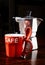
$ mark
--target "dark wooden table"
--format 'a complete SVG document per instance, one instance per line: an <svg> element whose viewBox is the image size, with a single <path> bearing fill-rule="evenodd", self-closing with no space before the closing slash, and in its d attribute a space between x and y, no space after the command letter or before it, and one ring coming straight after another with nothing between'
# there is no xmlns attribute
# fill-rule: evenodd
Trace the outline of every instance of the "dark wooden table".
<svg viewBox="0 0 45 65"><path fill-rule="evenodd" d="M4 38L1 38L0 41L0 65L45 65L45 38L37 38L38 44L38 49L31 52L26 59L20 58L10 58L6 57L5 51L5 47Z"/></svg>

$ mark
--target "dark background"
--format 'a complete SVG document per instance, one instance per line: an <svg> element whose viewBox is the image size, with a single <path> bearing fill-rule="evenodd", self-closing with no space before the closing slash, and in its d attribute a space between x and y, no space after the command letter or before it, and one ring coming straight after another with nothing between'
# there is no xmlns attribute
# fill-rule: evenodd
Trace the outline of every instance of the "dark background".
<svg viewBox="0 0 45 65"><path fill-rule="evenodd" d="M38 28L37 35L39 37L45 37L45 1L43 0L30 0L32 1L26 0L0 0L0 37L3 37L5 33L10 33L19 32L19 28L18 23L14 22L14 19L11 18L14 16L22 16L23 17L29 14L30 11L32 11L32 16L37 17L39 17L43 19L43 20L39 26ZM15 24L15 28L14 27ZM13 30L15 29L15 31ZM16 28L16 26L17 26L17 27Z"/></svg>

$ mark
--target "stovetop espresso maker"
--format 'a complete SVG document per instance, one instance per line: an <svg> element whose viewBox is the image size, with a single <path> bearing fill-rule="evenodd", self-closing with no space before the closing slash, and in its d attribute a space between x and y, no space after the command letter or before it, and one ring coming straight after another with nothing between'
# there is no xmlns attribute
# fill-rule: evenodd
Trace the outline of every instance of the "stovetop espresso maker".
<svg viewBox="0 0 45 65"><path fill-rule="evenodd" d="M39 25L41 22L42 21L44 20L42 18L32 17L30 13L29 16L23 17L12 17L16 20L15 21L19 23L19 26L20 34L24 34L29 38L30 37L31 38L36 37L36 33ZM32 42L33 47L33 51L34 49L38 49L38 44L36 43L37 44L33 43ZM27 28L31 30L29 31L28 29L26 33L26 30ZM29 33L30 33L30 34L29 35Z"/></svg>

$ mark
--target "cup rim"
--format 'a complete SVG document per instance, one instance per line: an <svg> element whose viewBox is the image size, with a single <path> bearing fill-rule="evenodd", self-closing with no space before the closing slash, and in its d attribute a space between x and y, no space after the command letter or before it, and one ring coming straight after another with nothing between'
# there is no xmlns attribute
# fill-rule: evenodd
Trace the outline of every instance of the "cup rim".
<svg viewBox="0 0 45 65"><path fill-rule="evenodd" d="M26 35L23 34L5 34L5 36L14 37L21 37Z"/></svg>

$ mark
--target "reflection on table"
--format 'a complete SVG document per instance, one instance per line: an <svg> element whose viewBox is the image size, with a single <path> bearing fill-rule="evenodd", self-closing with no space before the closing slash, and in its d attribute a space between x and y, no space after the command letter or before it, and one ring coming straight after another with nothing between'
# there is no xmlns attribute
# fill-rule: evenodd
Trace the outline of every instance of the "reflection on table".
<svg viewBox="0 0 45 65"><path fill-rule="evenodd" d="M31 61L31 65L36 65L37 56L38 50L33 50L35 51L32 51Z"/></svg>

